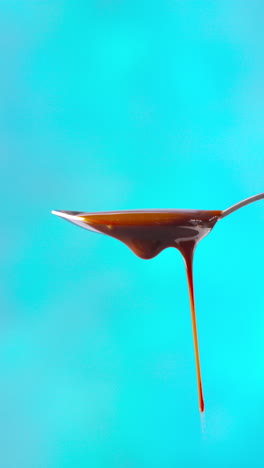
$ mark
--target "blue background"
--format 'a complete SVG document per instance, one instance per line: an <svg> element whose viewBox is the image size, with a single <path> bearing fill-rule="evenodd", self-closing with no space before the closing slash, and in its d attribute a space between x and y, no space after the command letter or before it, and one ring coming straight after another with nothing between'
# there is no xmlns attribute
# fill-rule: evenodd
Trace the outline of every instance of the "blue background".
<svg viewBox="0 0 264 468"><path fill-rule="evenodd" d="M0 451L2 468L88 468L262 467L264 462L263 434L264 392L263 242L264 210L262 201L247 207L218 223L210 235L198 246L195 259L195 285L206 408L205 417L201 420L198 410L193 347L187 288L183 260L176 250L168 249L151 261L141 261L117 240L87 232L50 215L52 209L91 211L146 208L224 209L242 199L263 191L264 151L264 92L263 5L262 1L98 0L2 0L0 19L1 68L0 81L0 191L1 195L0 268Z"/></svg>

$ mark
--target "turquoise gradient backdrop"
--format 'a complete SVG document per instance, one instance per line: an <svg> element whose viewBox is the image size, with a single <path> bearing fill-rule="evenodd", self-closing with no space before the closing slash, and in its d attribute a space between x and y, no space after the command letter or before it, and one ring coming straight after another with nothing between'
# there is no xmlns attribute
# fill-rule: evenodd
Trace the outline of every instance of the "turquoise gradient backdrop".
<svg viewBox="0 0 264 468"><path fill-rule="evenodd" d="M140 260L118 241L88 232L52 216L51 209L94 211L145 208L177 208L224 209L246 197L264 191L264 100L263 3L259 1L103 0L2 0L0 19L1 68L0 91L1 262L0 301L0 440L1 468L122 468L263 467L264 364L263 263L264 203L260 202L245 208L220 222L197 249L195 261L195 280L202 366L206 404L205 419L201 421L198 410L193 347L187 288L183 260L176 250L169 249L150 261Z"/></svg>

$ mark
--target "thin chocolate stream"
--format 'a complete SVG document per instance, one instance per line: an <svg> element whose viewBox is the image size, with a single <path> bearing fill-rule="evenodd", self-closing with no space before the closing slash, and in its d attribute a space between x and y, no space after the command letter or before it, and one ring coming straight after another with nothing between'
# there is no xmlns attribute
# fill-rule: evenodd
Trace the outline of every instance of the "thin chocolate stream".
<svg viewBox="0 0 264 468"><path fill-rule="evenodd" d="M193 263L194 251L197 244L191 242L187 249L187 245L182 251L182 253L185 261L189 293L191 314L192 326L194 346L197 381L199 406L200 412L204 412L205 407L204 402L203 390L201 370L200 357L198 337L197 323L196 314L195 300L193 278Z"/></svg>

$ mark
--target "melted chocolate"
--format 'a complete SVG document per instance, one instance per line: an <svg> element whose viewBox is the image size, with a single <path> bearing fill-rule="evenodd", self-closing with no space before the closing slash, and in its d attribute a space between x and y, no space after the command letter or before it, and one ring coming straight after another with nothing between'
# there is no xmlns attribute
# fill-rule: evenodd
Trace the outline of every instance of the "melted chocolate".
<svg viewBox="0 0 264 468"><path fill-rule="evenodd" d="M123 242L139 257L145 259L151 259L157 255L166 248L171 247L177 248L182 254L185 260L189 290L192 322L196 366L199 404L200 411L204 412L204 403L199 352L198 337L196 319L193 282L193 256L195 248L198 242L210 232L222 214L222 211L180 210L155 210L151 211L134 211L90 213L63 211L53 213L87 229L113 237Z"/></svg>
<svg viewBox="0 0 264 468"><path fill-rule="evenodd" d="M67 211L53 211L52 213L64 218L87 229L108 235L122 241L140 258L149 259L154 257L167 247L175 247L181 252L185 260L189 291L193 332L195 355L199 403L200 412L204 412L204 403L199 352L194 296L193 277L193 257L195 248L199 241L211 231L217 221L225 217L244 206L264 198L264 192L244 200L223 211L173 210L134 211L90 213Z"/></svg>

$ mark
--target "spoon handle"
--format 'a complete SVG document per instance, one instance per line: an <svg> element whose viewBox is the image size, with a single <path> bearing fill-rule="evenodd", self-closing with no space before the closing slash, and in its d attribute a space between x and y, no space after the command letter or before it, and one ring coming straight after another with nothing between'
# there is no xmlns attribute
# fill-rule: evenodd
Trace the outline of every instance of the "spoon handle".
<svg viewBox="0 0 264 468"><path fill-rule="evenodd" d="M219 218L221 218L225 217L237 210L249 204L261 199L264 199L264 193L262 193L248 198L234 205L223 211Z"/></svg>

